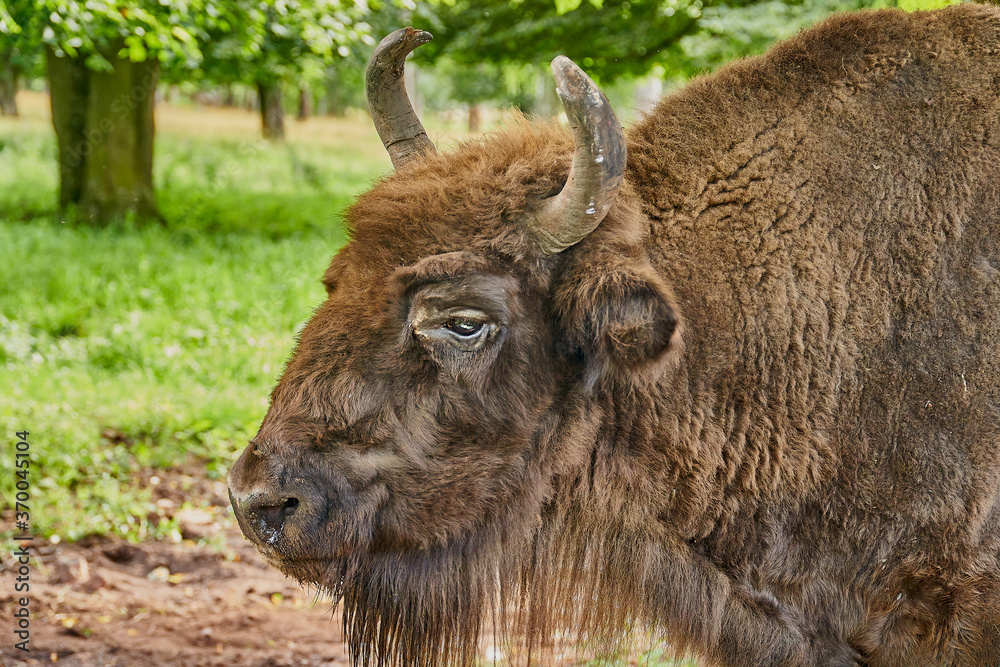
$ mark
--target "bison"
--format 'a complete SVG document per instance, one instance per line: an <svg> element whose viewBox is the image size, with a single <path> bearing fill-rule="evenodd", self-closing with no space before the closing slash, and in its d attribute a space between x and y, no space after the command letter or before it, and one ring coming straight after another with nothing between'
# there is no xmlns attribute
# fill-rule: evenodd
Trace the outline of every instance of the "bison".
<svg viewBox="0 0 1000 667"><path fill-rule="evenodd" d="M404 57L431 36L408 28L383 39L369 65L367 86L373 117L396 167L345 213L352 236L324 273L327 298L302 331L259 431L229 473L231 499L242 530L274 567L343 601L345 631L355 665L471 665L489 632L527 663L559 645L617 647L643 631L721 666L997 666L1000 661L1000 8L965 5L919 14L890 10L844 14L671 94L625 132L594 83L565 57L552 65L571 131L551 122L515 120L504 130L439 154L420 126L400 83Z"/></svg>

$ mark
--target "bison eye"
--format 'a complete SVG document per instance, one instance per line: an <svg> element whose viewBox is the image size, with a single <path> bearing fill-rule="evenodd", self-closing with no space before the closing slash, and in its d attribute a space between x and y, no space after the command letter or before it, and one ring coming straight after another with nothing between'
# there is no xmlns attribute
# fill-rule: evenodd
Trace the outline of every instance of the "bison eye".
<svg viewBox="0 0 1000 667"><path fill-rule="evenodd" d="M480 333L483 329L485 325L482 321L464 318L452 318L445 322L443 326L454 334L464 337L471 337Z"/></svg>
<svg viewBox="0 0 1000 667"><path fill-rule="evenodd" d="M471 307L453 307L449 308L434 309L418 308L412 328L415 336L425 344L440 350L457 350L467 352L472 352L480 349L499 334L502 325L485 312Z"/></svg>

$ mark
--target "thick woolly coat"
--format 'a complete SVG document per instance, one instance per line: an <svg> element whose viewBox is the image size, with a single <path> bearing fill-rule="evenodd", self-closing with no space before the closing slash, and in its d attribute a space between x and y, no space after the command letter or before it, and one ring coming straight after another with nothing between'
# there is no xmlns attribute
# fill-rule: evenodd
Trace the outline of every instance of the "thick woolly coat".
<svg viewBox="0 0 1000 667"><path fill-rule="evenodd" d="M326 273L329 297L303 332L259 434L232 472L232 488L300 486L302 514L271 541L254 538L278 568L345 596L348 636L356 661L386 664L471 663L481 634L494 623L524 649L542 651L561 627L611 643L640 621L680 650L692 650L718 665L982 666L1000 660L1000 10L971 4L930 13L874 12L837 16L756 58L738 62L667 97L628 132L627 182L598 230L558 256L541 255L527 221L538 202L561 189L571 162L572 138L557 126L525 123L405 168L373 187L348 213L354 236ZM460 299L473 299L500 324L477 357L416 337L418 314Z"/></svg>

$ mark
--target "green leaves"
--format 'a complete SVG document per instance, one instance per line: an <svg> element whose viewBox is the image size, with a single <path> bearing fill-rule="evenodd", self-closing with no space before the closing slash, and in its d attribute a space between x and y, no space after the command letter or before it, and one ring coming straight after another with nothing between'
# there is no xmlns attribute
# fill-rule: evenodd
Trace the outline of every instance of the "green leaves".
<svg viewBox="0 0 1000 667"><path fill-rule="evenodd" d="M556 11L558 15L562 15L577 9L582 5L582 0L554 0ZM603 5L603 0L588 0L591 5L597 9L601 9Z"/></svg>
<svg viewBox="0 0 1000 667"><path fill-rule="evenodd" d="M35 13L46 18L38 26L42 42L53 48L57 55L84 56L90 68L106 69L108 57L117 56L141 63L150 57L195 64L201 60L200 48L191 35L201 19L202 1L172 0L89 0L85 2L58 0L16 0L33 7Z"/></svg>
<svg viewBox="0 0 1000 667"><path fill-rule="evenodd" d="M110 73L114 71L112 64L102 55L99 53L92 53L85 58L85 63L88 68L95 71L101 71Z"/></svg>
<svg viewBox="0 0 1000 667"><path fill-rule="evenodd" d="M582 0L554 0L557 13L561 15L565 14L578 8L582 4Z"/></svg>
<svg viewBox="0 0 1000 667"><path fill-rule="evenodd" d="M9 35L19 34L21 32L21 28L10 13L5 2L0 0L0 34Z"/></svg>
<svg viewBox="0 0 1000 667"><path fill-rule="evenodd" d="M115 56L138 62L157 57L163 64L167 78L182 79L213 78L220 81L250 81L265 75L278 79L312 68L310 58L326 62L347 54L360 42L375 44L365 19L370 11L365 2L349 0L0 0L0 35L22 34L23 50L40 51L41 44L48 44L58 55L83 56L91 68L103 70L109 68L108 58Z"/></svg>
<svg viewBox="0 0 1000 667"><path fill-rule="evenodd" d="M241 82L252 84L261 81L271 82L292 77L317 78L323 65L349 55L359 43L374 45L370 26L365 21L370 11L367 4L350 0L231 0L224 3L210 2L212 19L206 22L198 38L203 47L202 73L205 78L219 82Z"/></svg>
<svg viewBox="0 0 1000 667"><path fill-rule="evenodd" d="M557 55L565 55L581 65L595 78L606 80L625 75L643 75L656 63L663 52L680 38L695 29L703 0L523 0L515 2L480 3L473 0L457 0L453 7L419 5L414 20L419 16L435 35L435 40L419 49L413 56L419 60L434 60L441 55L448 55L457 62L473 65L484 61L496 64L529 62L538 65L548 62Z"/></svg>

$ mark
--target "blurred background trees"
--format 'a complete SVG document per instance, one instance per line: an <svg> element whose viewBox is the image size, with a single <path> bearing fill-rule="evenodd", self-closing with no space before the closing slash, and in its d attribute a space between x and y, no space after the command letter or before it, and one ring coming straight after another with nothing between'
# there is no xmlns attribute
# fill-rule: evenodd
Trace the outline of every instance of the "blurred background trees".
<svg viewBox="0 0 1000 667"><path fill-rule="evenodd" d="M161 83L197 82L202 88L244 84L255 89L264 138L283 138L283 84L293 79L311 87L323 78L323 66L350 53L350 46L363 41L373 43L364 19L370 10L365 4L336 0L125 0L8 0L0 6L0 110L7 115L17 115L16 90L26 75L45 76L58 148L60 179L59 208L73 217L99 225L128 215L148 219L160 219L153 188L154 109Z"/></svg>
<svg viewBox="0 0 1000 667"><path fill-rule="evenodd" d="M241 105L259 114L262 138L279 142L285 136L285 108L294 108L299 122L316 112L338 116L364 108L362 70L377 37L410 23L433 32L436 39L416 52L409 72L411 95L444 118L461 120L469 132L477 132L505 106L548 117L560 111L546 64L557 54L569 55L599 82L622 110L642 109L662 91L733 58L761 52L774 42L835 11L892 4L894 0L434 0L47 0L0 0L0 114L17 116L17 89L24 87L49 90L53 125L58 144L59 208L66 216L100 225L127 216L161 220L153 184L154 110L159 100L175 105ZM900 0L910 8L943 4L946 0Z"/></svg>
<svg viewBox="0 0 1000 667"><path fill-rule="evenodd" d="M0 116L18 116L16 94L25 76L39 76L43 73L37 69L41 47L39 24L41 15L33 8L32 3L15 1L5 4L0 1Z"/></svg>
<svg viewBox="0 0 1000 667"><path fill-rule="evenodd" d="M322 85L325 67L335 60L349 56L353 46L374 46L369 25L365 21L371 9L365 4L338 0L267 0L233 0L208 4L215 16L197 35L204 61L194 76L184 72L176 79L183 81L186 76L211 86L242 84L256 91L263 136L268 139L281 139L284 135L284 107L285 85L294 82L298 98L300 118L308 115L309 93Z"/></svg>
<svg viewBox="0 0 1000 667"><path fill-rule="evenodd" d="M426 22L436 39L419 52L418 61L433 62L443 54L463 65L521 63L544 65L557 55L566 55L586 70L596 81L609 82L620 77L642 76L676 47L678 40L696 30L705 4L702 0L607 0L601 2L568 3L564 0L527 0L483 3L472 0L458 0L450 5L419 5L414 17ZM735 6L751 4L756 0L733 0Z"/></svg>

